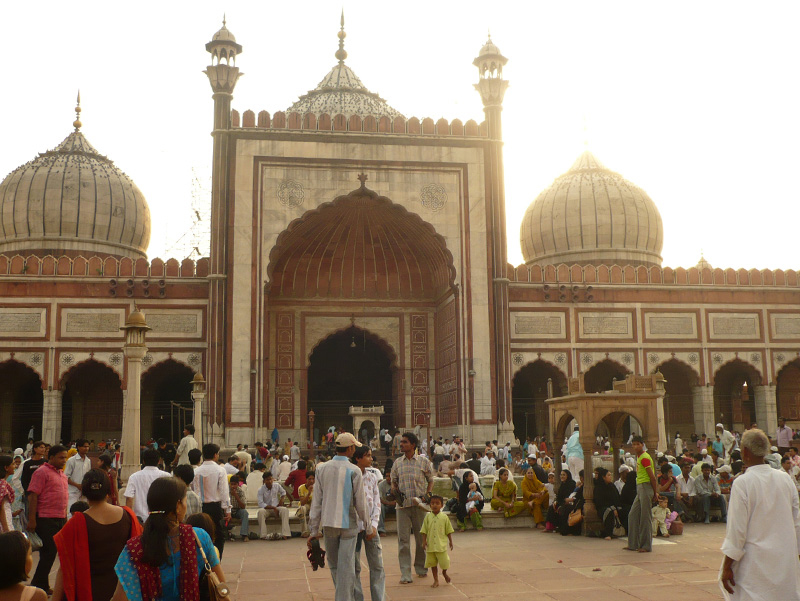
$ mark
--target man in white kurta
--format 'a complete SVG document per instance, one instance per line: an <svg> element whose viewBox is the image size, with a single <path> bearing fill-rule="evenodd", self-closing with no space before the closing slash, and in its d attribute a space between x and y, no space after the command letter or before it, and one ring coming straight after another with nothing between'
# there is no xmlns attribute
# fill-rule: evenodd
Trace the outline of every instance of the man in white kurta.
<svg viewBox="0 0 800 601"><path fill-rule="evenodd" d="M723 457L726 461L730 461L730 455L736 446L736 439L730 431L724 429L723 423L718 423L716 426L716 434L720 436L720 440L723 446Z"/></svg>
<svg viewBox="0 0 800 601"><path fill-rule="evenodd" d="M751 432L766 437L761 430L751 430L745 433L742 443L746 472L735 479L732 486L726 534L722 547L725 557L721 574L721 584L725 598L734 601L800 601L800 563L798 556L800 545L800 507L797 490L788 475L763 463L763 456L769 448L766 440L758 458L748 447ZM726 584L733 589L732 593L724 589Z"/></svg>

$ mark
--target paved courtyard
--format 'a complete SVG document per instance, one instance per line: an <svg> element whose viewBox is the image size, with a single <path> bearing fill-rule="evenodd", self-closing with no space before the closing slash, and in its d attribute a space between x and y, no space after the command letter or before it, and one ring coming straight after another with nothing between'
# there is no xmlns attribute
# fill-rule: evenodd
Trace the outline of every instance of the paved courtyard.
<svg viewBox="0 0 800 601"><path fill-rule="evenodd" d="M717 582L721 558L720 547L725 531L725 524L687 525L684 535L665 540L658 537L652 553L642 554L623 550L624 540L609 541L547 534L528 529L470 531L454 534L455 549L451 554L453 583L431 591L432 576L415 580L413 584L400 587L396 535L383 537L387 598L391 600L420 599L507 601L534 598L538 601L589 599L593 601L670 601L678 596L685 599L722 599ZM256 541L227 543L222 564L228 581L232 583L239 599L253 601L279 598L283 601L333 601L333 586L328 568L313 571L306 557L306 542L303 538L284 541ZM368 569L362 552L362 587L368 599Z"/></svg>

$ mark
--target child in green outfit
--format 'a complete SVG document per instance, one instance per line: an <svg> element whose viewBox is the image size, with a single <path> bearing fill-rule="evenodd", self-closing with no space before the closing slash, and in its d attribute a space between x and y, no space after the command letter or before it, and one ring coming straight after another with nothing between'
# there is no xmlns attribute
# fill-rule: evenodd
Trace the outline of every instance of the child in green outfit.
<svg viewBox="0 0 800 601"><path fill-rule="evenodd" d="M435 495L430 498L431 512L425 516L420 532L423 538L423 548L426 552L425 568L432 568L433 580L432 589L439 586L437 566L441 567L443 576L446 582L450 583L452 578L446 573L450 566L450 559L447 552L447 542L449 538L449 549L453 550L452 534L454 530L448 516L441 512L443 505L443 497Z"/></svg>

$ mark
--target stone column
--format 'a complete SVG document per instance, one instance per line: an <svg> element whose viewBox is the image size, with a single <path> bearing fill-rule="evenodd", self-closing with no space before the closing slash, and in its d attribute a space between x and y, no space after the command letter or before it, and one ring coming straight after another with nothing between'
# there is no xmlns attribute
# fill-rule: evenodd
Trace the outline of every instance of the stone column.
<svg viewBox="0 0 800 601"><path fill-rule="evenodd" d="M777 418L776 385L767 385L765 386L756 386L754 389L755 403L756 421L759 426L771 439L777 430ZM749 427L749 424L745 424L745 428Z"/></svg>
<svg viewBox="0 0 800 601"><path fill-rule="evenodd" d="M122 477L127 479L130 475L140 469L141 406L140 408L141 391L142 360L148 350L145 343L145 332L151 329L146 325L144 315L136 308L128 317L125 325L121 329L126 333L126 341L124 347L124 351L127 363L127 393L124 400L122 436L121 440L122 462Z"/></svg>
<svg viewBox="0 0 800 601"><path fill-rule="evenodd" d="M695 432L698 436L705 432L708 436L713 436L715 426L714 411L713 387L709 386L694 386L692 390L693 409L695 428Z"/></svg>
<svg viewBox="0 0 800 601"><path fill-rule="evenodd" d="M595 441L592 436L583 437L583 435L580 440L582 448L584 449L584 482L583 491L584 505L583 512L584 516L583 521L583 535L596 534L601 531L602 527L601 519L597 512L593 497L594 492L593 481L593 450Z"/></svg>
<svg viewBox="0 0 800 601"><path fill-rule="evenodd" d="M206 383L202 375L198 371L195 375L192 381L193 390L191 394L193 402L193 424L195 428L194 437L200 449L203 445L203 415L202 417L203 402L205 398Z"/></svg>
<svg viewBox="0 0 800 601"><path fill-rule="evenodd" d="M53 445L58 444L61 435L62 417L62 398L63 392L57 389L55 390L50 389L43 392L43 402L42 440Z"/></svg>
<svg viewBox="0 0 800 601"><path fill-rule="evenodd" d="M665 421L664 402L664 396L659 396L656 401L657 410L658 436L658 441L656 447L657 451L663 452L667 452L667 438Z"/></svg>

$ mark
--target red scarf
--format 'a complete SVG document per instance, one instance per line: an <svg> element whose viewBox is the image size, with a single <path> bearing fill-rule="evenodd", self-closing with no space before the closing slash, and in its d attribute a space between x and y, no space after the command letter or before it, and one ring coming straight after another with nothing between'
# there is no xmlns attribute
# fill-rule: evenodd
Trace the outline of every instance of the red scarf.
<svg viewBox="0 0 800 601"><path fill-rule="evenodd" d="M186 524L179 524L179 533L180 565L179 588L181 601L199 601L199 585L196 543L193 528ZM137 571L139 576L142 599L146 601L157 599L162 596L162 586L160 572L160 566L155 566L142 562L143 548L140 536L129 540L126 544L132 562Z"/></svg>
<svg viewBox="0 0 800 601"><path fill-rule="evenodd" d="M66 598L70 601L92 601L91 579L88 536L84 514L79 512L74 514L64 527L54 536L54 541L57 547L60 559L64 590ZM124 511L128 513L131 523L130 537L136 537L141 534L142 528L132 510L127 507L123 507Z"/></svg>

